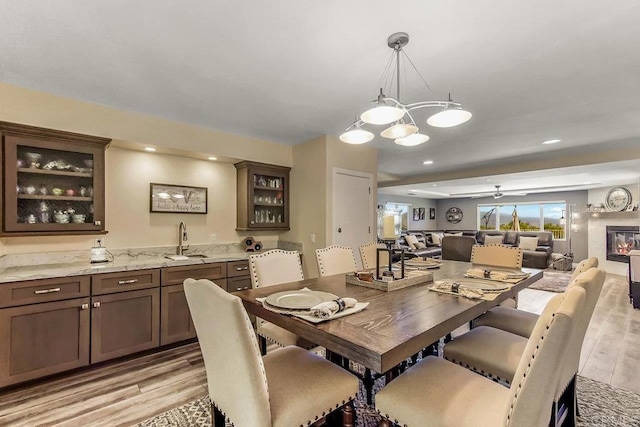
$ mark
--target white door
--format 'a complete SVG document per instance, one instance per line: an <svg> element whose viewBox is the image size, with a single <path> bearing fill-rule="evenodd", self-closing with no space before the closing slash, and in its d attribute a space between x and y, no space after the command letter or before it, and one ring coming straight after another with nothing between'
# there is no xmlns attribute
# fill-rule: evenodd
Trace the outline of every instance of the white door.
<svg viewBox="0 0 640 427"><path fill-rule="evenodd" d="M333 223L332 244L352 247L360 269L361 266L359 251L360 245L374 241L373 216L373 203L371 191L372 183L372 175L359 172L340 169L334 169L333 200Z"/></svg>

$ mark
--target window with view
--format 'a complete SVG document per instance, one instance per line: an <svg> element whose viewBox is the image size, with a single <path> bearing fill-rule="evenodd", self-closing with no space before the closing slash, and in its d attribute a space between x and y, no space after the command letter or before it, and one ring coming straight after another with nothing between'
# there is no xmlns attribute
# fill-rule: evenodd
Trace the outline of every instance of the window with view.
<svg viewBox="0 0 640 427"><path fill-rule="evenodd" d="M478 229L483 230L499 230L506 231L510 230L531 231L549 231L553 233L554 239L561 240L565 239L566 232L565 227L561 220L563 214L566 210L566 202L532 202L534 203L478 205Z"/></svg>

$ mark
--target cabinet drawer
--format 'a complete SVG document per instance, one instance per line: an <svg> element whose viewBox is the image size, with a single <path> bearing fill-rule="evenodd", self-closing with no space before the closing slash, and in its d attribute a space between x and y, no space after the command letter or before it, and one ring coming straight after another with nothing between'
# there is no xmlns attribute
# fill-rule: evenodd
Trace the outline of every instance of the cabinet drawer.
<svg viewBox="0 0 640 427"><path fill-rule="evenodd" d="M193 265L184 266L168 267L162 269L162 285L164 286L169 285L182 284L186 278L203 279L208 279L213 280L223 278L226 276L226 263L222 262L221 263L217 263Z"/></svg>
<svg viewBox="0 0 640 427"><path fill-rule="evenodd" d="M249 276L249 264L248 260L243 260L240 261L227 262L227 277L232 277Z"/></svg>
<svg viewBox="0 0 640 427"><path fill-rule="evenodd" d="M149 269L143 270L101 274L92 276L92 295L100 295L131 290L143 289L160 286L160 269Z"/></svg>
<svg viewBox="0 0 640 427"><path fill-rule="evenodd" d="M233 292L243 290L251 289L252 286L250 277L237 277L233 278L227 278L227 292Z"/></svg>
<svg viewBox="0 0 640 427"><path fill-rule="evenodd" d="M74 298L89 296L90 286L90 276L75 276L60 278L35 280L0 284L0 308L30 304L34 303L56 301Z"/></svg>

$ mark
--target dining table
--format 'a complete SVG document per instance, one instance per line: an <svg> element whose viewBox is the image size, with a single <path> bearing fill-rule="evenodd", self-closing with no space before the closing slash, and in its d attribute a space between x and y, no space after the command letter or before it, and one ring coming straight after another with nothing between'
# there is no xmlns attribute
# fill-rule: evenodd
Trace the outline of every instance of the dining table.
<svg viewBox="0 0 640 427"><path fill-rule="evenodd" d="M357 285L347 284L345 274L313 278L295 282L234 292L236 296L240 297L247 312L283 328L324 348L330 352L357 363L378 374L385 374L404 361L459 327L466 324L508 298L515 298L518 292L543 277L543 270L528 268L521 268L528 276L497 295L493 300L475 299L429 290L434 282L428 282L390 291L385 291ZM350 315L317 323L306 321L295 316L277 313L266 308L257 298L261 299L277 292L305 289L332 293L341 298L349 297L369 304L364 310ZM466 262L443 260L438 268L430 269L434 281L445 280L449 281L462 280L466 272L471 268L483 267ZM496 270L501 268L486 266Z"/></svg>

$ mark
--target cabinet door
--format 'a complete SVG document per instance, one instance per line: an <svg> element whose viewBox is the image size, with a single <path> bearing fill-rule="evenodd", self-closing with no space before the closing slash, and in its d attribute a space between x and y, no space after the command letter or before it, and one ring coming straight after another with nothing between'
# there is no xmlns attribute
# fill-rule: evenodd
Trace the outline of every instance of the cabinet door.
<svg viewBox="0 0 640 427"><path fill-rule="evenodd" d="M91 297L91 364L149 349L159 346L160 312L160 288L149 289L111 294Z"/></svg>
<svg viewBox="0 0 640 427"><path fill-rule="evenodd" d="M191 317L184 291L184 287L181 283L177 285L163 286L161 289L161 324L160 345L164 345L196 337L195 329Z"/></svg>
<svg viewBox="0 0 640 427"><path fill-rule="evenodd" d="M0 123L0 130L4 134L4 187L5 203L3 207L3 232L14 233L39 235L56 234L90 234L104 231L104 151L109 140L107 139L18 125Z"/></svg>
<svg viewBox="0 0 640 427"><path fill-rule="evenodd" d="M89 365L89 344L90 322L89 297L62 301L28 305L19 307L0 309L0 387L9 385L84 366Z"/></svg>

